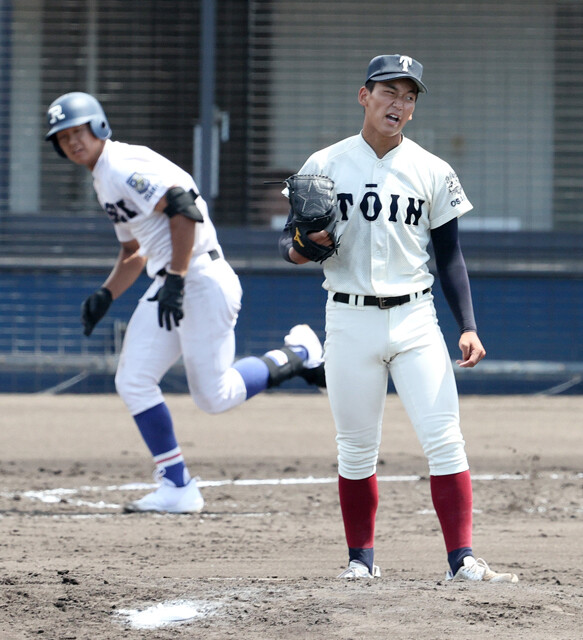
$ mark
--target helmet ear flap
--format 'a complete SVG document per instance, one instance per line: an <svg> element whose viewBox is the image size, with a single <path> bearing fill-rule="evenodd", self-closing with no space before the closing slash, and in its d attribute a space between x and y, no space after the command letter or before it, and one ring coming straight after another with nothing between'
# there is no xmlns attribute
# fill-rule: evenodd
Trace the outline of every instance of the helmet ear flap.
<svg viewBox="0 0 583 640"><path fill-rule="evenodd" d="M92 132L94 136L100 139L107 139L111 137L112 132L109 124L104 113L103 117L96 117L92 119L89 124Z"/></svg>

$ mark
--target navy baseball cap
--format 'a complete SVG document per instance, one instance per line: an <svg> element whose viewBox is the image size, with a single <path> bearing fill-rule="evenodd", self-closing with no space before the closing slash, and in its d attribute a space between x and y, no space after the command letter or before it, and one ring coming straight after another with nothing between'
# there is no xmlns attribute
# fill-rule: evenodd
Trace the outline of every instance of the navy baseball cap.
<svg viewBox="0 0 583 640"><path fill-rule="evenodd" d="M410 79L415 82L420 92L427 93L427 88L421 80L423 70L423 66L417 61L408 56L396 54L394 55L381 55L374 58L369 63L366 82L371 81L385 81L393 79L406 78Z"/></svg>

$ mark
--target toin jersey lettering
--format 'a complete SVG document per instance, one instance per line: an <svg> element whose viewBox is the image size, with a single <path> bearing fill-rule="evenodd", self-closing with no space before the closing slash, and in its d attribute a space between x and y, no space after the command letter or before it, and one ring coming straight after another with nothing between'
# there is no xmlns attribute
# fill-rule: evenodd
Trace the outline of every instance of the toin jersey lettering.
<svg viewBox="0 0 583 640"><path fill-rule="evenodd" d="M379 196L375 191L369 190L364 194L358 207L364 219L372 222L378 219L379 215L383 212L383 205ZM406 197L408 203L406 209L403 209L403 222L408 225L412 225L417 226L423 213L423 208L424 200ZM337 195L338 205L342 220L348 220L348 207L353 205L353 194L347 193L340 193ZM388 215L388 220L395 223L398 222L399 203L404 202L405 197L397 194L391 194ZM367 187L376 187L376 185L367 185Z"/></svg>

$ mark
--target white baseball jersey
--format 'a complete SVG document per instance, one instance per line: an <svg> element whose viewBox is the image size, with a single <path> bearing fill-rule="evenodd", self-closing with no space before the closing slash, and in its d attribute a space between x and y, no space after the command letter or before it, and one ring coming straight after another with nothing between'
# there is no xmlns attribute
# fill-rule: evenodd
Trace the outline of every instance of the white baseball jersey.
<svg viewBox="0 0 583 640"><path fill-rule="evenodd" d="M191 394L200 408L210 412L224 411L246 400L246 387L241 375L231 367L235 356L235 324L241 304L242 291L238 277L223 256L203 197L196 198L196 205L205 220L196 224L193 253L185 279L183 308L184 316L179 326L169 331L158 325L158 303L153 298L166 279L157 273L171 264L172 251L169 217L153 208L172 185L197 192L195 182L191 176L169 160L146 147L107 140L93 171L94 185L98 200L113 222L119 242L138 240L141 254L147 258L147 271L153 282L141 298L128 325L116 375L116 388L133 416L165 401L158 383L169 369L182 356ZM208 253L212 250L218 250L214 257Z"/></svg>
<svg viewBox="0 0 583 640"><path fill-rule="evenodd" d="M305 174L323 174L335 181L338 199L338 223L336 231L340 242L338 254L331 257L324 264L325 281L323 287L327 290L352 294L383 296L398 296L422 291L432 285L434 279L427 267L429 256L427 249L431 230L440 226L472 209L455 172L449 164L407 138L380 159L360 134L348 138L315 153L309 158L298 173Z"/></svg>
<svg viewBox="0 0 583 640"><path fill-rule="evenodd" d="M172 253L169 219L166 215L153 209L170 187L179 186L187 191L191 189L198 193L194 180L189 174L167 159L147 147L108 140L93 170L94 187L99 203L112 220L118 240L123 243L135 239L140 243L140 254L147 258L147 273L153 278L159 270L170 265ZM200 196L195 202L204 219L204 223L197 223L193 253L195 257L219 247L215 229L209 217L206 204Z"/></svg>

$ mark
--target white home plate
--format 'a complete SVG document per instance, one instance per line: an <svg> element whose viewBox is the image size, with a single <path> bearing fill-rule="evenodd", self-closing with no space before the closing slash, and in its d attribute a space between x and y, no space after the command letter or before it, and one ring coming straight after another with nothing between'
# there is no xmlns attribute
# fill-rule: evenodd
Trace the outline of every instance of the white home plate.
<svg viewBox="0 0 583 640"><path fill-rule="evenodd" d="M206 601L199 600L197 601L175 601L157 604L144 610L119 610L118 614L126 618L126 622L135 629L153 629L178 623L182 623L197 618L202 618L213 614L219 605Z"/></svg>

